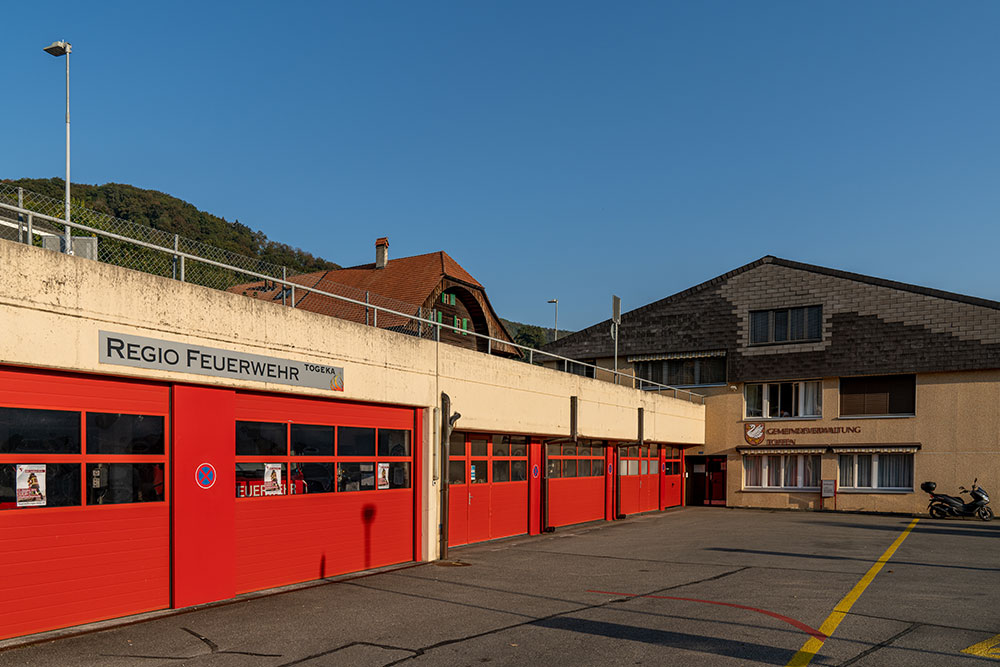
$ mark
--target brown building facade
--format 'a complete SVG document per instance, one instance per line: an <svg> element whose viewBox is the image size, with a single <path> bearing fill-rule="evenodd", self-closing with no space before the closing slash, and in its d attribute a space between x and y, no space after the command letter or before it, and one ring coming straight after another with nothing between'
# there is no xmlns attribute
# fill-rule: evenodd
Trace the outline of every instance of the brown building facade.
<svg viewBox="0 0 1000 667"><path fill-rule="evenodd" d="M706 394L706 446L687 450L687 499L688 503L756 507L908 512L926 512L928 496L919 489L921 481L936 481L939 491L957 495L959 485L969 486L975 478L989 490L1000 478L1000 418L995 407L1000 396L1000 303L771 257L766 257L721 276L623 315L619 343L619 367L630 368L640 377ZM613 346L606 321L547 346L552 352L610 367ZM829 491L834 487L836 496L823 497L824 480Z"/></svg>

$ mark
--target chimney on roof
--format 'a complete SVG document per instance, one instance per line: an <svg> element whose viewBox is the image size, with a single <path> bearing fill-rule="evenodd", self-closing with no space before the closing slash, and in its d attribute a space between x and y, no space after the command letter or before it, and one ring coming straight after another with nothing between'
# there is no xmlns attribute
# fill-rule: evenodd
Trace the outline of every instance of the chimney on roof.
<svg viewBox="0 0 1000 667"><path fill-rule="evenodd" d="M388 249L389 245L387 237L381 237L376 240L375 245L376 254L375 265L375 269L383 269L386 267L388 260Z"/></svg>

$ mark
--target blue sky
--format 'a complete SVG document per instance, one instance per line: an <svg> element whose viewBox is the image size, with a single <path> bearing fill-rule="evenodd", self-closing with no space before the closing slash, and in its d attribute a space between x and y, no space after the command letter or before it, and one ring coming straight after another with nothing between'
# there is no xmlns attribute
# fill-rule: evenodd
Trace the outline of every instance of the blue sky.
<svg viewBox="0 0 1000 667"><path fill-rule="evenodd" d="M345 266L372 261L374 238L389 236L391 257L445 249L483 283L500 315L551 327L550 297L560 299L560 327L578 329L608 317L613 292L628 311L768 254L1000 300L997 277L1000 213L1000 3L896 1L519 2L471 2L17 3L3 12L0 178L61 176L63 172L63 64L40 49L57 38L72 42L73 181L90 183L123 182L163 191Z"/></svg>

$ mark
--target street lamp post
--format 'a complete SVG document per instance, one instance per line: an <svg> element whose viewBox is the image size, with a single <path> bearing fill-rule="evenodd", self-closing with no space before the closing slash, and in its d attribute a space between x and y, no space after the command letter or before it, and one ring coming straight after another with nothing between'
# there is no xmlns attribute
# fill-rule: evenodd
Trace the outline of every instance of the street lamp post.
<svg viewBox="0 0 1000 667"><path fill-rule="evenodd" d="M547 302L555 305L555 316L553 338L554 341L558 339L558 299L551 299Z"/></svg>
<svg viewBox="0 0 1000 667"><path fill-rule="evenodd" d="M66 56L66 139L65 176L65 221L69 223L71 219L70 178L70 85L69 56L72 50L71 44L64 41L55 41L43 50L55 57ZM69 224L67 224L65 230L65 249L68 254L72 252L71 245L71 232Z"/></svg>

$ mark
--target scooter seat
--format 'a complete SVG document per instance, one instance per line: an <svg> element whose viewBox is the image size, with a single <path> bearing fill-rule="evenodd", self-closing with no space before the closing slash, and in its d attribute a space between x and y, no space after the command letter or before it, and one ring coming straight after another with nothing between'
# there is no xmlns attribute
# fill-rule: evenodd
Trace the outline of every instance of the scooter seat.
<svg viewBox="0 0 1000 667"><path fill-rule="evenodd" d="M964 506L965 502L963 498L952 496L942 494L936 494L939 499L951 501L959 504Z"/></svg>

